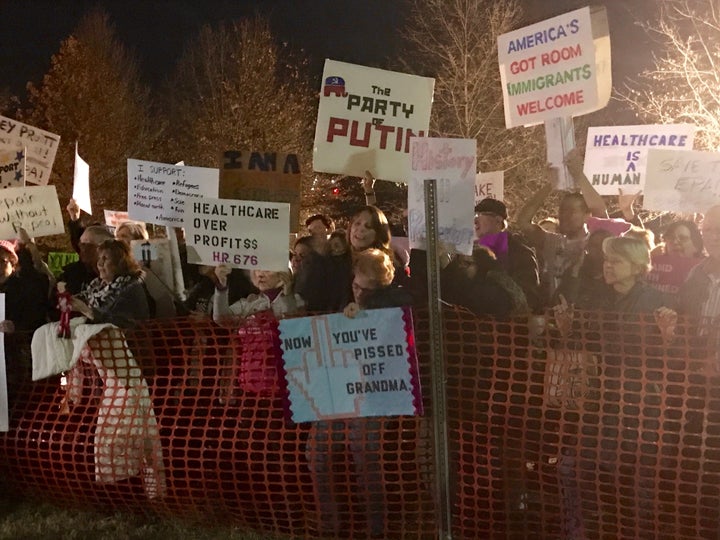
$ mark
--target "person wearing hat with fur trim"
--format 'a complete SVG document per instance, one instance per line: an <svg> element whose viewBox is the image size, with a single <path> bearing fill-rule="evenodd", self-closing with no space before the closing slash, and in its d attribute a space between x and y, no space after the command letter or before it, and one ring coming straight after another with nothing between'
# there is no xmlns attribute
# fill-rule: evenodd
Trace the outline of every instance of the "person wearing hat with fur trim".
<svg viewBox="0 0 720 540"><path fill-rule="evenodd" d="M476 205L474 226L477 243L490 249L494 254L501 266L523 291L530 307L534 311L541 310L542 306L537 258L532 248L528 247L519 235L507 231L507 209L504 203L496 199L490 198L485 198Z"/></svg>

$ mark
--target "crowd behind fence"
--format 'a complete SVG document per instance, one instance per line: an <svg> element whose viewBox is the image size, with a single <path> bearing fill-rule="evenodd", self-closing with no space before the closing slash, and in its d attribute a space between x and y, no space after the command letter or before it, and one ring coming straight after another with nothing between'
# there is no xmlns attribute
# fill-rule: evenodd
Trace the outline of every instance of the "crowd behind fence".
<svg viewBox="0 0 720 540"><path fill-rule="evenodd" d="M718 538L720 534L720 372L716 328L691 321L679 325L671 342L660 340L654 321L614 314L578 313L572 334L556 334L549 316L543 330L525 320L499 321L480 319L460 308L445 308L443 315L452 502L452 531L456 538ZM206 319L184 318L151 322L122 336L101 333L88 343L91 353L64 386L61 375L30 383L28 349L17 336L8 343L7 364L10 387L10 432L0 435L0 470L8 489L71 506L98 506L232 523L267 532L314 539L324 533L308 457L309 426L288 421L281 393L249 395L237 385L239 349L251 347L256 332L238 333ZM386 538L435 538L437 534L433 483L432 406L430 402L428 313L418 308L413 314L425 409L424 417L382 417L362 434L379 442ZM371 533L350 452L330 464L343 538L367 538Z"/></svg>

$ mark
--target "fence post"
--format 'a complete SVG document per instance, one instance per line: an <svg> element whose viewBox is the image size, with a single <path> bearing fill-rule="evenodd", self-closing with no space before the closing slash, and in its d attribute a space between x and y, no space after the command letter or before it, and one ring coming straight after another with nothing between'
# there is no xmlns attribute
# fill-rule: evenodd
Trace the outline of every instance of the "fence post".
<svg viewBox="0 0 720 540"><path fill-rule="evenodd" d="M430 351L432 388L433 436L435 463L435 501L439 508L438 539L443 540L452 540L451 519L451 502L447 418L447 406L445 389L446 381L442 326L442 315L440 301L440 281L438 256L437 183L433 178L424 181L424 199L425 205L428 294Z"/></svg>

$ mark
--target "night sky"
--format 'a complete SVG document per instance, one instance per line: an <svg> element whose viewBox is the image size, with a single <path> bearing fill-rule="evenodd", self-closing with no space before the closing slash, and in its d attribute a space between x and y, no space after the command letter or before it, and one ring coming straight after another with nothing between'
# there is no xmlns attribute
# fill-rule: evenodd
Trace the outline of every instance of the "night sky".
<svg viewBox="0 0 720 540"><path fill-rule="evenodd" d="M402 23L405 10L403 0L141 0L106 1L88 0L3 0L0 4L0 20L4 21L0 39L0 71L4 74L1 86L8 87L14 94L24 97L26 82L38 83L49 67L51 55L58 51L60 42L70 34L84 13L96 4L105 8L116 27L119 39L137 53L145 79L151 83L159 82L170 73L185 44L203 24L252 15L256 11L269 17L277 37L296 50L303 49L308 56L313 73L319 76L324 58L381 67L386 64L385 60L397 53L400 42L397 30ZM652 17L657 8L657 0L611 0L607 5L613 51L613 72L616 86L650 64L651 54L647 38L635 23ZM522 0L528 24L589 4L576 0Z"/></svg>

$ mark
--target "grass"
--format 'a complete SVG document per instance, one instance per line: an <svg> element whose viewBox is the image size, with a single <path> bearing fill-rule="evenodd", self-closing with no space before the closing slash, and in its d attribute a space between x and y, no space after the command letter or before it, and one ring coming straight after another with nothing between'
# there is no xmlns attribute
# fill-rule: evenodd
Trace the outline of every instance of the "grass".
<svg viewBox="0 0 720 540"><path fill-rule="evenodd" d="M287 540L288 537L273 536L228 526L211 526L156 517L120 512L111 513L92 510L72 509L62 508L48 503L26 499L17 499L6 493L0 493L0 540L11 540L143 540L193 539L202 540Z"/></svg>

